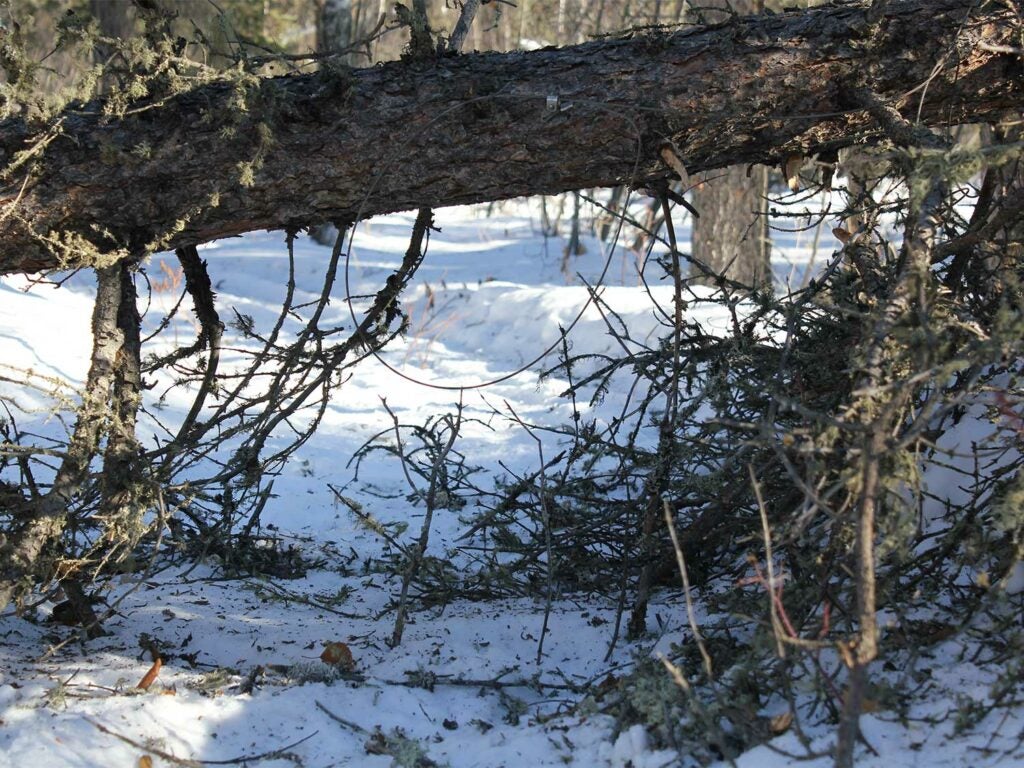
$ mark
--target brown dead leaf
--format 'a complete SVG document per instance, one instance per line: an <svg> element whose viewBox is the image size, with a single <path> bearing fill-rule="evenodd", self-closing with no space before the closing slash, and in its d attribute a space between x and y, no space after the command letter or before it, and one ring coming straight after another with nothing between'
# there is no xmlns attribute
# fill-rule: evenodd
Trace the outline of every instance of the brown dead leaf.
<svg viewBox="0 0 1024 768"><path fill-rule="evenodd" d="M841 655L844 665L848 668L853 668L855 661L850 644L843 642L839 642L837 645L837 649Z"/></svg>
<svg viewBox="0 0 1024 768"><path fill-rule="evenodd" d="M790 727L794 718L792 711L788 711L771 718L769 725L772 735L780 735L786 732Z"/></svg>
<svg viewBox="0 0 1024 768"><path fill-rule="evenodd" d="M147 755L142 755L139 759L137 764L137 768L153 768L153 760L151 756Z"/></svg>
<svg viewBox="0 0 1024 768"><path fill-rule="evenodd" d="M674 145L670 143L667 143L661 147L659 153L663 161L674 170L679 177L684 189L689 186L689 176L687 171L679 156Z"/></svg>
<svg viewBox="0 0 1024 768"><path fill-rule="evenodd" d="M835 227L832 231L834 235L838 240L845 245L852 239L853 235L852 233L845 229L840 227Z"/></svg>
<svg viewBox="0 0 1024 768"><path fill-rule="evenodd" d="M862 713L875 713L882 710L882 706L878 701L868 698L863 698L861 709Z"/></svg>
<svg viewBox="0 0 1024 768"><path fill-rule="evenodd" d="M324 663L340 667L346 671L352 671L355 667L355 662L352 654L349 648L345 643L339 641L326 643L320 658Z"/></svg>
<svg viewBox="0 0 1024 768"><path fill-rule="evenodd" d="M793 192L799 191L800 187L799 173L804 159L802 154L796 153L787 156L784 165L784 173L788 187Z"/></svg>
<svg viewBox="0 0 1024 768"><path fill-rule="evenodd" d="M148 690L158 675L162 667L162 660L158 656L149 670L140 681L137 687L142 690Z"/></svg>

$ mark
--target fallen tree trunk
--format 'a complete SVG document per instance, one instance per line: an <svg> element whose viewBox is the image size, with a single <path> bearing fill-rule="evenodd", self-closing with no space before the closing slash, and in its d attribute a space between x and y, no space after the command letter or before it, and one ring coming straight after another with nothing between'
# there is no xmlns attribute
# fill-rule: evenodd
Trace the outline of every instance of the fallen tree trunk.
<svg viewBox="0 0 1024 768"><path fill-rule="evenodd" d="M438 207L617 184L643 185L671 173L662 150L670 145L690 172L745 163L777 164L791 154L825 153L870 140L878 128L850 93L865 87L910 118L932 125L990 120L1024 105L1019 57L1014 51L1012 13L1005 4L960 0L909 0L891 3L877 21L862 3L749 18L671 33L652 31L565 48L522 53L445 56L432 63L396 62L369 69L218 83L133 108L121 119L103 118L99 103L66 112L43 138L18 119L0 124L0 163L8 167L0 185L0 273L102 264L113 256L137 256L259 229L295 228L325 221L346 221L423 206Z"/></svg>

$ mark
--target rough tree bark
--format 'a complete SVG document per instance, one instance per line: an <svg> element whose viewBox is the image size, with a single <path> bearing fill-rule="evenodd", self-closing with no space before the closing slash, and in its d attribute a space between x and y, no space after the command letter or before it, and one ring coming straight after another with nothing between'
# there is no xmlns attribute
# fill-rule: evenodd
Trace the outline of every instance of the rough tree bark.
<svg viewBox="0 0 1024 768"><path fill-rule="evenodd" d="M749 167L735 166L719 171L710 171L693 194L693 204L700 215L693 223L691 249L694 257L715 273L748 286L760 286L771 282L770 245L768 236L766 195L768 191L768 168L762 165ZM690 271L695 283L714 284L714 279L695 267Z"/></svg>
<svg viewBox="0 0 1024 768"><path fill-rule="evenodd" d="M351 0L324 0L317 17L317 48L320 53L344 51L352 44L352 33ZM325 223L311 227L310 236L320 245L330 246L338 230L331 224ZM351 55L346 55L338 62L345 64L351 63Z"/></svg>
<svg viewBox="0 0 1024 768"><path fill-rule="evenodd" d="M231 106L239 84L216 84L145 105L121 119L103 118L98 103L67 111L39 145L36 132L18 119L0 124L0 260L0 273L98 263L97 252L136 255L260 229L296 227L420 207L454 205L622 183L640 185L671 174L659 152L671 140L689 172L752 163L774 164L792 153L824 153L867 140L877 131L870 116L850 103L849 92L863 82L909 117L933 124L987 120L1024 104L1019 56L1012 53L1012 12L1002 4L960 0L911 0L890 5L876 24L863 3L750 18L670 34L653 32L555 50L443 57L435 62L397 62L340 76L331 72L267 79L249 89L247 112Z"/></svg>
<svg viewBox="0 0 1024 768"><path fill-rule="evenodd" d="M716 273L746 285L754 286L770 282L771 272L767 217L768 169L763 165L735 166L710 173L693 191L693 205L701 215L692 222L692 255ZM699 5L708 21L714 22L730 17L728 13L708 9L730 8L733 13L747 14L760 13L763 9L763 0L704 0ZM712 280L694 267L693 274L697 282L708 283Z"/></svg>

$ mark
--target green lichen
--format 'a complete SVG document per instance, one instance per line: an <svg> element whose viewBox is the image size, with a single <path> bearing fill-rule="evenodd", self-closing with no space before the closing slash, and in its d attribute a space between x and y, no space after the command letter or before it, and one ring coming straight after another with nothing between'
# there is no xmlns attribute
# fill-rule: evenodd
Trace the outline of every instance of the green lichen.
<svg viewBox="0 0 1024 768"><path fill-rule="evenodd" d="M129 257L131 253L125 248L100 249L93 241L76 232L55 231L44 235L36 235L37 240L56 260L59 269L71 269L84 267L101 268L113 265ZM110 236L109 232L101 233Z"/></svg>
<svg viewBox="0 0 1024 768"><path fill-rule="evenodd" d="M256 161L241 161L237 164L238 178L238 183L243 187L249 188L255 186L255 173L258 169Z"/></svg>
<svg viewBox="0 0 1024 768"><path fill-rule="evenodd" d="M993 525L1002 532L1015 534L1019 536L1024 530L1024 471L1018 471L1002 490L998 497L994 502L992 512Z"/></svg>

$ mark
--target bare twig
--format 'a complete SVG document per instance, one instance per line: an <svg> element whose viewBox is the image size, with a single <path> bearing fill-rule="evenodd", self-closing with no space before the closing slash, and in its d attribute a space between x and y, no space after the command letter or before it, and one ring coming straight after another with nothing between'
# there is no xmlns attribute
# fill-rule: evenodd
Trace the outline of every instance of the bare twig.
<svg viewBox="0 0 1024 768"><path fill-rule="evenodd" d="M761 489L752 465L748 463L748 471L752 487L754 491L761 519L763 539L765 544L767 577L768 583L766 589L769 602L771 624L776 642L777 655L782 659L785 655L785 649L781 624L776 605L775 590L781 586L777 584L774 572L774 558L772 550L771 533L764 501Z"/></svg>
<svg viewBox="0 0 1024 768"><path fill-rule="evenodd" d="M389 644L394 648L401 643L407 611L407 599L410 586L418 572L427 548L433 515L437 506L439 487L442 480L446 475L445 464L461 429L463 405L460 397L455 417L448 415L443 417L448 433L444 444L440 443L436 437L432 435L434 454L429 483L425 501L426 509L420 535L416 545L412 550L403 578L394 628ZM404 464L405 458L400 457Z"/></svg>
<svg viewBox="0 0 1024 768"><path fill-rule="evenodd" d="M475 16L481 3L481 0L464 0L462 10L459 18L449 40L448 49L453 52L458 52L462 50L464 44Z"/></svg>
<svg viewBox="0 0 1024 768"><path fill-rule="evenodd" d="M318 699L315 703L316 707L333 720L347 728L361 734L367 734L371 731L354 722L341 717L330 710L323 704Z"/></svg>
<svg viewBox="0 0 1024 768"><path fill-rule="evenodd" d="M546 589L545 610L537 649L536 664L540 664L542 660L544 643L548 629L553 600L555 563L552 541L551 521L545 469L547 465L544 458L543 443L530 427L520 418L510 403L506 400L504 404L515 422L526 431L529 436L536 443L540 468L538 476L539 486L537 493L542 514L542 521L544 528L546 559Z"/></svg>
<svg viewBox="0 0 1024 768"><path fill-rule="evenodd" d="M233 758L218 760L188 759L179 757L146 743L138 741L115 731L89 717L83 718L101 732L111 736L144 752L155 755L176 765L185 766L189 768L212 765L232 765L276 759L290 759L294 758L288 751L318 735L319 731L315 731L294 742L267 752L249 755L244 755Z"/></svg>
<svg viewBox="0 0 1024 768"><path fill-rule="evenodd" d="M712 660L708 652L696 618L696 613L692 597L690 582L684 554L680 545L669 502L663 501L663 508L665 523L670 535L684 589L684 596L689 624L703 661L708 681L713 680Z"/></svg>

